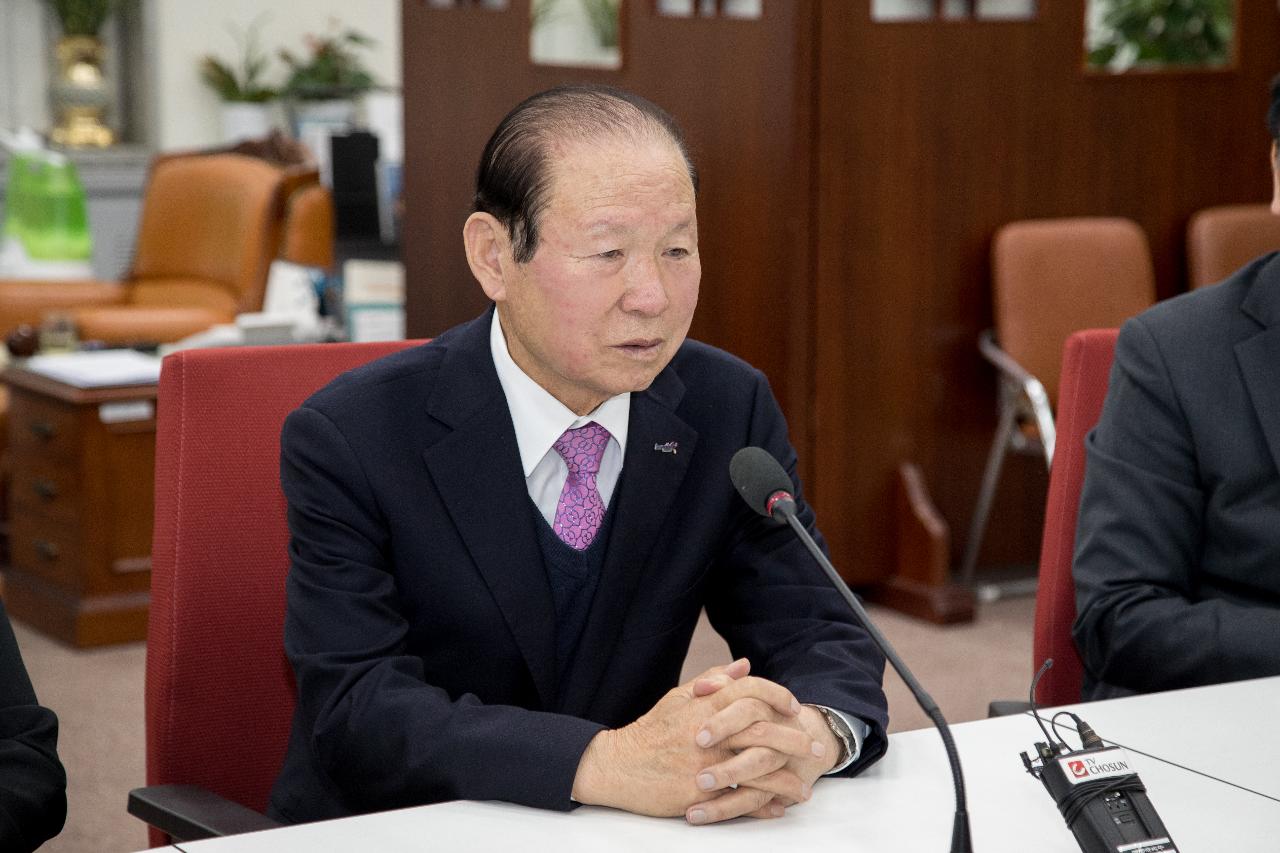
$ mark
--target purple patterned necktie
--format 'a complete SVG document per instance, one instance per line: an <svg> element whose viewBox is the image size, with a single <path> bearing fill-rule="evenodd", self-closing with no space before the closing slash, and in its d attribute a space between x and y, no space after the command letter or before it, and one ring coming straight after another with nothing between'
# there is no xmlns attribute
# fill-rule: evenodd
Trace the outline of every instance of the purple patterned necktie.
<svg viewBox="0 0 1280 853"><path fill-rule="evenodd" d="M591 422L582 427L565 431L552 447L564 458L568 469L568 475L557 505L552 529L564 543L579 551L586 550L595 538L602 521L605 508L598 490L596 478L610 433L598 423Z"/></svg>

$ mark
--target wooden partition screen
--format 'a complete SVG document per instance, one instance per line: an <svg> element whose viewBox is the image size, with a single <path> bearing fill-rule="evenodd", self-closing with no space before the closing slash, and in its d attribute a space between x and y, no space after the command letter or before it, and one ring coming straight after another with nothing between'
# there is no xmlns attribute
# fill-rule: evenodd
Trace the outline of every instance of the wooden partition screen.
<svg viewBox="0 0 1280 853"><path fill-rule="evenodd" d="M831 0L822 4L818 53L818 188L814 330L817 358L814 503L828 516L840 506L842 526L826 531L852 575L868 579L894 561L894 544L884 523L899 459L918 461L939 511L958 535L953 545L958 559L995 423L995 374L976 353L976 336L992 324L989 257L991 235L1002 223L1025 218L1094 215L1128 216L1140 223L1150 238L1161 297L1184 290L1184 232L1189 215L1206 205L1263 200L1270 191L1265 115L1269 78L1280 70L1280 17L1274 0L1241 0L1237 12L1239 58L1232 71L1101 75L1083 71L1084 3L1041 0L1038 19L1020 22L948 21L888 24L871 21L870 0ZM1037 562L1047 479L1040 459L1014 457L1001 484L981 564Z"/></svg>
<svg viewBox="0 0 1280 853"><path fill-rule="evenodd" d="M743 356L768 374L789 418L806 486L837 564L851 583L867 587L887 580L900 553L893 531L900 463L918 463L911 494L931 493L960 550L994 424L995 377L976 354L977 333L991 323L988 252L991 235L1005 221L1046 216L1119 215L1137 219L1150 237L1162 297L1184 289L1183 232L1191 212L1216 203L1261 201L1269 191L1264 115L1269 77L1279 70L1280 18L1274 0L1238 0L1238 58L1230 71L1105 75L1083 71L1083 3L1041 0L1037 19L874 23L869 0L764 0L762 19L670 18L657 14L653 0L623 0L623 69L605 72L534 66L528 60L529 0L511 0L501 12L473 3L441 10L421 0L403 0L406 151L404 255L408 277L408 333L426 337L480 312L485 300L467 270L460 238L480 149L501 116L524 96L563 81L602 81L635 91L668 108L685 127L702 173L698 224L705 277L693 335ZM983 563L1035 562L1046 478L1033 461L1011 461L998 496Z"/></svg>

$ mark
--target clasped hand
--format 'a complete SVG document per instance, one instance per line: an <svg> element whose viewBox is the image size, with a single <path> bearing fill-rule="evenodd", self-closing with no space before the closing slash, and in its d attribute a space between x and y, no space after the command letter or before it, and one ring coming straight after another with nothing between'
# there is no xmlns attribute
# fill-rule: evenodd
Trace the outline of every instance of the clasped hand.
<svg viewBox="0 0 1280 853"><path fill-rule="evenodd" d="M578 802L597 804L655 816L684 815L691 824L711 823L741 816L780 817L787 806L809 799L813 782L833 765L839 749L820 712L801 705L787 689L766 679L749 676L749 663L744 659L710 670L668 692L650 711L625 728L602 732L591 741L580 763L572 794Z"/></svg>

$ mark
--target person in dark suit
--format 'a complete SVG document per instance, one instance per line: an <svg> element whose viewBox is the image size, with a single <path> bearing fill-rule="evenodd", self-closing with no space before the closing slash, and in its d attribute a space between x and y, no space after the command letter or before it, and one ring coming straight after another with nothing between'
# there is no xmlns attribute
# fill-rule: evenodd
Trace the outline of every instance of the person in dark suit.
<svg viewBox="0 0 1280 853"><path fill-rule="evenodd" d="M452 799L499 800L558 810L586 802L706 824L742 815L773 817L806 798L819 775L862 771L887 748L882 657L789 531L756 515L736 494L727 475L731 455L748 444L766 447L795 477L796 457L778 406L762 373L723 351L686 339L700 282L694 172L675 121L650 102L605 86L550 89L520 104L498 127L481 157L475 205L462 235L471 270L494 305L481 316L414 348L341 376L288 417L282 435L282 479L291 531L285 645L297 679L298 702L286 758L271 798L271 813L289 823ZM702 608L740 660L677 686L690 638ZM803 522L817 536L813 513L798 495Z"/></svg>
<svg viewBox="0 0 1280 853"><path fill-rule="evenodd" d="M1273 253L1252 262L1222 283L1167 300L1127 322L1120 331L1107 397L1099 423L1087 438L1087 469L1081 499L1074 566L1078 615L1072 630L1085 666L1084 698L1104 698L1280 674L1280 254ZM1280 78L1276 79L1269 118L1274 186L1273 211L1280 215Z"/></svg>
<svg viewBox="0 0 1280 853"><path fill-rule="evenodd" d="M2 601L0 601L0 850L16 853L28 853L59 833L63 827L67 809L65 772L57 754L58 721L53 711L39 705L26 670Z"/></svg>

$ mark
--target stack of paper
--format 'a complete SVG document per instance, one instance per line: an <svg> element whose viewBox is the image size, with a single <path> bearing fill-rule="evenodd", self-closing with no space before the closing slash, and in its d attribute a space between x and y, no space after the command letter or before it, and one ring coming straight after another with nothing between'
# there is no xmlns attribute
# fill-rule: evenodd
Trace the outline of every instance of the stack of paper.
<svg viewBox="0 0 1280 853"><path fill-rule="evenodd" d="M161 359L132 350L105 350L99 351L35 356L26 360L22 365L27 370L76 387L89 388L151 384L158 382L161 368Z"/></svg>

